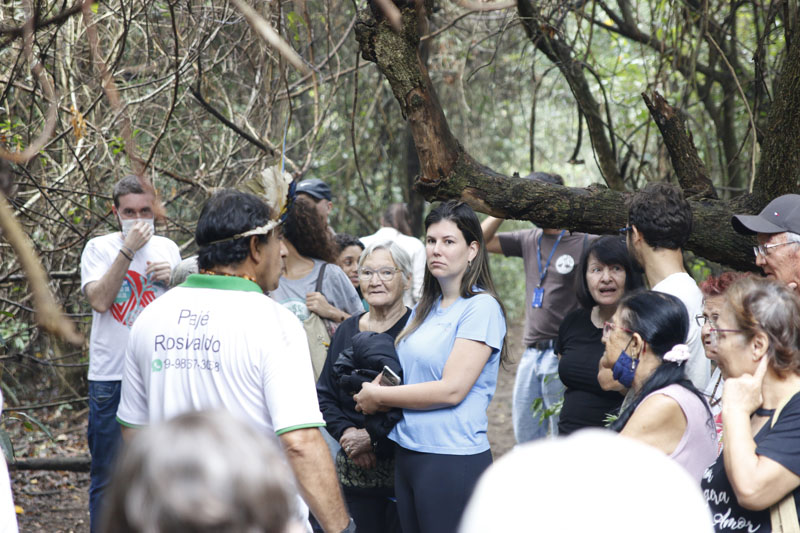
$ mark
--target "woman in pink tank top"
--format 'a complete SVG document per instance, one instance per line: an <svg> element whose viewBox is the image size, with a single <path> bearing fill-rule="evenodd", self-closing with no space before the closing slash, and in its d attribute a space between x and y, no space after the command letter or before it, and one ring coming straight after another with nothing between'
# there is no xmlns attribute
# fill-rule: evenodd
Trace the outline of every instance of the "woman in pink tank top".
<svg viewBox="0 0 800 533"><path fill-rule="evenodd" d="M717 437L711 412L704 397L685 375L685 363L691 354L685 343L689 326L687 310L680 300L669 294L652 291L643 291L626 296L620 303L611 321L605 324L603 338L605 349L600 368L612 368L614 379L631 390L631 400L611 427L623 435L639 440L659 449L679 463L699 482L706 467L716 459Z"/></svg>

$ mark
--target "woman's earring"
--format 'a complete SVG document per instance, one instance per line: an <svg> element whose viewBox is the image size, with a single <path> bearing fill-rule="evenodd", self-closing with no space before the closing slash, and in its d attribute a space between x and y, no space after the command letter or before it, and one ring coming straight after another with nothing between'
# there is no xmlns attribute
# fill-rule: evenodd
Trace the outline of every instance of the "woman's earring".
<svg viewBox="0 0 800 533"><path fill-rule="evenodd" d="M468 262L467 271L471 270L472 264L472 260L468 260Z"/></svg>

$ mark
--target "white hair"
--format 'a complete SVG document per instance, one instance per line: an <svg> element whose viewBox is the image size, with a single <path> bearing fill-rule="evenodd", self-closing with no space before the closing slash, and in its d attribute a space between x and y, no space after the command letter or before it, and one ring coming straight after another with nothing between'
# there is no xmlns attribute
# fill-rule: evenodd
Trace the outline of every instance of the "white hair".
<svg viewBox="0 0 800 533"><path fill-rule="evenodd" d="M264 533L284 533L292 527L299 514L292 474L276 444L227 412L219 411L199 411L186 413L138 432L126 447L118 462L107 496L103 531L122 533L164 533L224 531L238 533L257 531Z"/></svg>
<svg viewBox="0 0 800 533"><path fill-rule="evenodd" d="M406 251L393 241L385 241L381 242L374 242L367 247L360 255L358 263L359 268L363 265L364 261L374 252L382 249L388 251L397 267L403 272L404 276L410 279L413 275L413 271L412 260Z"/></svg>
<svg viewBox="0 0 800 533"><path fill-rule="evenodd" d="M786 242L791 242L800 243L800 234L799 234L792 232L786 231L788 232L785 232L787 238Z"/></svg>
<svg viewBox="0 0 800 533"><path fill-rule="evenodd" d="M556 531L560 533L576 533L613 531L617 533L638 533L645 530L651 533L711 533L713 529L710 515L698 483L684 468L661 452L647 445L605 430L589 429L580 431L569 437L520 445L491 466L482 476L462 517L459 533L483 533L489 531Z"/></svg>

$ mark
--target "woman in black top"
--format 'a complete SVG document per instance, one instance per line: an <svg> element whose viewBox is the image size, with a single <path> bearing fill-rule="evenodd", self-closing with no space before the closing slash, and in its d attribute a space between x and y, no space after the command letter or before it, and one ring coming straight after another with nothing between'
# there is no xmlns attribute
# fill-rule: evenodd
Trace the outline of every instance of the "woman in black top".
<svg viewBox="0 0 800 533"><path fill-rule="evenodd" d="M717 362L724 379L722 403L723 448L715 463L708 467L702 479L702 491L708 502L715 532L757 531L761 533L796 531L800 510L800 356L800 299L794 291L779 281L746 277L735 282L725 293L725 300L715 324L710 328L711 341L716 347Z"/></svg>
<svg viewBox="0 0 800 533"><path fill-rule="evenodd" d="M333 366L342 351L352 346L352 337L361 331L384 332L395 339L405 326L411 312L403 303L403 292L411 284L412 268L408 254L393 242L373 243L360 255L358 271L361 290L369 306L368 312L351 316L340 325L333 337L323 369L317 383L317 389L320 408L325 419L328 432L340 443L341 449L336 456L336 470L351 514L360 533L400 531L395 505L391 499L394 495L394 461L392 456L376 455L376 449L393 451L392 443L385 439L375 446L365 428L364 414L355 411L355 403L351 396L338 385L334 373Z"/></svg>
<svg viewBox="0 0 800 533"><path fill-rule="evenodd" d="M558 425L559 435L566 435L584 427L604 426L607 416L616 412L622 403L624 390L603 391L598 380L607 377L609 382L614 381L609 370L608 376L598 376L598 364L604 352L604 346L601 341L604 322L611 319L621 298L626 292L643 286L641 275L635 271L623 239L615 236L604 236L594 241L584 252L581 263L583 271L577 282L577 294L581 307L568 314L562 322L554 349L559 356L559 377L566 388Z"/></svg>

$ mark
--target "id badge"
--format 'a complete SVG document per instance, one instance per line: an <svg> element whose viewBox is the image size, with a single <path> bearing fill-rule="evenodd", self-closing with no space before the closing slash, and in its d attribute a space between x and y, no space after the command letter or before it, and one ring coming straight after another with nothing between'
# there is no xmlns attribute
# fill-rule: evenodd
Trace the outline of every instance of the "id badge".
<svg viewBox="0 0 800 533"><path fill-rule="evenodd" d="M544 292L544 287L538 287L534 289L533 296L531 304L532 308L540 308L542 307Z"/></svg>

